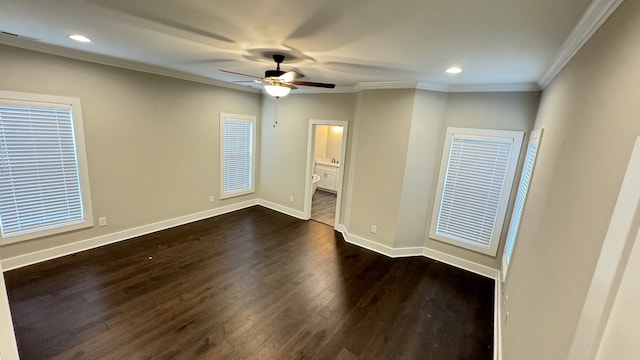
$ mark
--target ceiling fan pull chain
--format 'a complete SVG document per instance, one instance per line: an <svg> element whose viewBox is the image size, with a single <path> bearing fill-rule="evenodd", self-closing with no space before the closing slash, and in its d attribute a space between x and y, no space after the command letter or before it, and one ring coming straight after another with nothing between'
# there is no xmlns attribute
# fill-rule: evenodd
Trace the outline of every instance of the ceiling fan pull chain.
<svg viewBox="0 0 640 360"><path fill-rule="evenodd" d="M274 119L273 124L273 128L275 128L278 122L277 121L277 113L278 99L280 98L276 97L275 96L274 105L274 113L273 117Z"/></svg>

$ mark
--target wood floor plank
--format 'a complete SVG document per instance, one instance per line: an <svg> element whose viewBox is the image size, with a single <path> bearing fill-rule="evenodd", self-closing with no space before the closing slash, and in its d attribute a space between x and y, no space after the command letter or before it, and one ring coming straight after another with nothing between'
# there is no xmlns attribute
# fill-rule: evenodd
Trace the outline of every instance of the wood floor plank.
<svg viewBox="0 0 640 360"><path fill-rule="evenodd" d="M330 227L314 221L302 221L258 206L7 272L5 275L21 360L114 359L418 359L491 359L493 350L493 281L426 258L392 259L347 243Z"/></svg>

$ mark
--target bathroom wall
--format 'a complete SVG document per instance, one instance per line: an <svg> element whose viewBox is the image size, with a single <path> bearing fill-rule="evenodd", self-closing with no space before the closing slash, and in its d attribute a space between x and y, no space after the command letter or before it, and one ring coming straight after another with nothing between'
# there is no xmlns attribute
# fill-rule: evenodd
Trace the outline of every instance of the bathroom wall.
<svg viewBox="0 0 640 360"><path fill-rule="evenodd" d="M341 154L342 138L342 134L341 127L326 126L327 130L327 138L326 157L332 159L340 159Z"/></svg>
<svg viewBox="0 0 640 360"><path fill-rule="evenodd" d="M327 158L327 152L328 130L328 126L321 125L317 125L315 128L316 135L315 138L315 143L314 160L325 158Z"/></svg>
<svg viewBox="0 0 640 360"><path fill-rule="evenodd" d="M0 45L0 89L4 90L74 97L81 99L93 210L95 217L107 217L108 225L2 246L0 252L4 259L142 226L256 198L258 193L209 203L209 195L220 198L219 143L219 113L224 112L260 116L260 95L107 66Z"/></svg>
<svg viewBox="0 0 640 360"><path fill-rule="evenodd" d="M339 160L341 155L342 139L342 128L324 125L316 125L316 131L315 144L314 159L321 159L323 158Z"/></svg>

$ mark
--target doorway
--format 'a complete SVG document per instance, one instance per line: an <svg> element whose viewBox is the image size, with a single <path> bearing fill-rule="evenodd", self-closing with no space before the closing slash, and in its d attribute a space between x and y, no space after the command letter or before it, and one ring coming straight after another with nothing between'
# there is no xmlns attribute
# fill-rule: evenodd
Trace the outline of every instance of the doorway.
<svg viewBox="0 0 640 360"><path fill-rule="evenodd" d="M307 169L304 211L306 219L311 219L328 225L335 228L339 223L345 165L346 153L347 127L347 121L317 120L312 119L309 123L307 158Z"/></svg>

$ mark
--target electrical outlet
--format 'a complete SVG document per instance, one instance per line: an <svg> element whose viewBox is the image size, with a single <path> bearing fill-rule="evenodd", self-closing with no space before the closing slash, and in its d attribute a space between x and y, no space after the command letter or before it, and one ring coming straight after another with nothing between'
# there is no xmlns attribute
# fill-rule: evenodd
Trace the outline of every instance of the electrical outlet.
<svg viewBox="0 0 640 360"><path fill-rule="evenodd" d="M98 220L98 224L101 228L102 227L107 225L107 218L105 217L99 217Z"/></svg>
<svg viewBox="0 0 640 360"><path fill-rule="evenodd" d="M373 224L371 226L371 233L376 234L377 232L377 225Z"/></svg>
<svg viewBox="0 0 640 360"><path fill-rule="evenodd" d="M289 202L294 202L294 196L292 195L290 195L289 200Z"/></svg>
<svg viewBox="0 0 640 360"><path fill-rule="evenodd" d="M209 201L210 203L214 203L215 201L215 197L216 196L213 195L209 196Z"/></svg>

